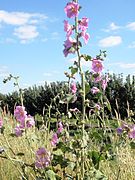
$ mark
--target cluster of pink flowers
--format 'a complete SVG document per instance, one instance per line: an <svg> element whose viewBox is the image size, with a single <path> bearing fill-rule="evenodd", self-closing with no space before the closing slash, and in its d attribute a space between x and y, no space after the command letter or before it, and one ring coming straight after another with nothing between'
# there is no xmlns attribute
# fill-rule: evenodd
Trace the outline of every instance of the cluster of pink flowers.
<svg viewBox="0 0 135 180"><path fill-rule="evenodd" d="M40 148L36 151L36 159L35 166L38 168L42 169L48 167L51 161L50 151L49 153L45 148L42 147Z"/></svg>
<svg viewBox="0 0 135 180"><path fill-rule="evenodd" d="M73 82L71 84L71 90L72 94L76 94L77 90L76 84L77 83Z"/></svg>
<svg viewBox="0 0 135 180"><path fill-rule="evenodd" d="M16 119L19 124L19 126L18 124L15 128L15 132L16 136L21 136L25 129L28 128L29 128L35 125L35 123L34 119L31 115L27 115L27 111L25 111L25 107L21 106L16 106L15 110L14 111L14 115Z"/></svg>
<svg viewBox="0 0 135 180"><path fill-rule="evenodd" d="M135 125L129 125L125 123L123 123L121 127L117 128L117 132L119 136L120 135L124 133L127 133L129 138L134 139L135 139Z"/></svg>
<svg viewBox="0 0 135 180"><path fill-rule="evenodd" d="M0 130L2 128L3 124L3 120L0 116Z"/></svg>
<svg viewBox="0 0 135 180"><path fill-rule="evenodd" d="M53 134L51 142L51 144L54 148L58 143L58 139L59 141L58 136L61 132L62 134L63 128L64 130L62 122L59 122L58 124L58 128L56 133Z"/></svg>
<svg viewBox="0 0 135 180"><path fill-rule="evenodd" d="M64 48L63 52L66 58L67 56L67 55L72 53L73 55L76 52L77 48L77 43L75 39L71 38L71 36L73 32L74 29L75 31L75 26L70 24L69 23L68 21L64 20L64 30L66 33L67 40L64 43ZM82 37L84 40L85 44L87 44L90 37L90 36L87 32L89 19L86 17L81 18L83 19L78 20L78 27L79 33L78 37ZM65 6L64 10L68 18L72 18L77 17L80 9L80 5L77 3L73 1L68 3L67 2L66 8Z"/></svg>

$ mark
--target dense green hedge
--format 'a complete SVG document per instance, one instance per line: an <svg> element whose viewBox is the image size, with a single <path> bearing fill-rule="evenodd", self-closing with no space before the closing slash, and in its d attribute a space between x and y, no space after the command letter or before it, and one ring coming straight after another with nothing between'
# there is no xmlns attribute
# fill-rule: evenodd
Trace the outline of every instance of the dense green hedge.
<svg viewBox="0 0 135 180"><path fill-rule="evenodd" d="M111 115L115 116L115 110L120 114L122 119L126 118L127 116L128 102L129 104L129 109L135 112L135 76L132 76L128 75L125 79L122 74L118 75L113 74L110 78L107 89L106 90L106 95L108 98L111 104L112 108L112 113ZM47 108L50 104L52 99L59 93L68 91L67 83L65 82L54 82L49 84L45 83L44 86L34 86L24 90L24 104L28 112L32 115L38 114L42 115L46 113ZM20 104L20 99L17 92L14 92L6 95L0 94L0 100L2 109L3 107L8 105L8 110L12 112L13 114L14 107L16 104ZM51 104L54 106L52 113L55 113L56 107L57 106L60 111L65 113L66 109L66 107L64 104L60 104L57 98L55 104ZM80 109L81 105L81 97L78 91L77 94L77 99L74 103L69 105L69 107L76 107ZM94 98L90 91L87 95L87 98L94 102ZM89 81L90 86L92 87L93 83ZM77 85L79 90L79 82Z"/></svg>

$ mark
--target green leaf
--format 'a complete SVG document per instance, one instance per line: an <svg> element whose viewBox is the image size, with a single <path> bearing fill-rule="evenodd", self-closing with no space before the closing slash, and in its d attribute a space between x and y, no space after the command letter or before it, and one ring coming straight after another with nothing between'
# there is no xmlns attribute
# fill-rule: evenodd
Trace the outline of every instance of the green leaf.
<svg viewBox="0 0 135 180"><path fill-rule="evenodd" d="M85 61L91 61L92 57L88 55L84 55L83 58L84 56Z"/></svg>
<svg viewBox="0 0 135 180"><path fill-rule="evenodd" d="M63 153L61 149L57 149L56 151L53 151L53 155L54 154L58 156L63 155Z"/></svg>
<svg viewBox="0 0 135 180"><path fill-rule="evenodd" d="M135 142L130 142L131 149L135 149Z"/></svg>
<svg viewBox="0 0 135 180"><path fill-rule="evenodd" d="M47 178L50 180L56 180L56 176L53 170L49 170L47 171L46 172Z"/></svg>
<svg viewBox="0 0 135 180"><path fill-rule="evenodd" d="M71 71L72 76L73 75L78 72L78 68L71 66L69 68Z"/></svg>

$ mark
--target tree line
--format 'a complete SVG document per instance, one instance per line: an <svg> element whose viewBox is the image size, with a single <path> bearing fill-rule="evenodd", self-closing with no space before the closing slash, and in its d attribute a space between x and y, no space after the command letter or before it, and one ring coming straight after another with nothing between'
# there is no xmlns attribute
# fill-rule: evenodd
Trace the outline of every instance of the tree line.
<svg viewBox="0 0 135 180"><path fill-rule="evenodd" d="M35 85L26 89L23 90L23 94L24 104L27 110L27 112L34 116L37 114L41 115L45 115L50 104L52 105L52 109L50 113L55 114L57 108L61 113L66 113L66 105L64 104L59 103L59 99L58 97L63 93L68 93L69 88L66 81L58 82L60 81L56 82L53 82L49 84L46 81L45 84L41 86L37 86ZM105 94L107 97L112 107L111 116L115 116L116 112L120 115L123 120L129 116L129 111L135 113L135 76L133 75L128 75L124 78L122 73L118 75L114 74L110 76L110 80L106 89ZM20 100L19 94L16 90L15 92L9 93L5 95L4 95L0 93L0 102L1 108L7 107L5 108L13 114L15 105L19 105L21 103ZM69 108L73 108L77 107L80 111L81 109L81 96L79 90L79 83L77 83L78 90L76 96L77 96L76 101L73 102L75 103L69 103ZM90 90L87 95L87 99L91 100L89 101L94 101L94 97ZM93 85L89 79L89 85L91 89ZM56 100L53 103L52 100ZM131 115L134 116L134 114ZM56 99L54 98L57 97Z"/></svg>

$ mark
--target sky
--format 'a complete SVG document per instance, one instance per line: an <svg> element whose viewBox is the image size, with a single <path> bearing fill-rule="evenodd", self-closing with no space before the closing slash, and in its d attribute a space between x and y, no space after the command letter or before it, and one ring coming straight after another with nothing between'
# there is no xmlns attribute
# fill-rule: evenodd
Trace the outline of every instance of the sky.
<svg viewBox="0 0 135 180"><path fill-rule="evenodd" d="M66 59L63 54L63 44L66 39L66 33L64 32L63 21L68 19L71 25L74 23L73 19L67 18L64 9L68 1L69 0L24 0L20 1L16 0L0 0L0 93L5 94L16 90L11 81L4 85L2 80L10 74L14 76L19 76L20 88L26 88L35 84L37 85L43 85L45 81L48 82L67 80L64 74L65 71L68 71L68 67L72 65L75 55L69 55ZM90 39L87 45L83 44L82 53L91 55L93 58L98 54L100 50L107 50L107 57L104 63L104 72L116 73L117 74L123 73L125 75L130 74L135 75L135 9L134 11L135 4L135 0L93 0L78 0L82 8L79 14L79 18L85 17L89 17L89 27L88 32L90 35ZM91 63L83 63L84 69L91 69Z"/></svg>

